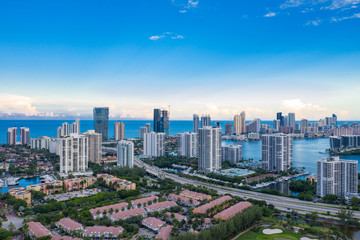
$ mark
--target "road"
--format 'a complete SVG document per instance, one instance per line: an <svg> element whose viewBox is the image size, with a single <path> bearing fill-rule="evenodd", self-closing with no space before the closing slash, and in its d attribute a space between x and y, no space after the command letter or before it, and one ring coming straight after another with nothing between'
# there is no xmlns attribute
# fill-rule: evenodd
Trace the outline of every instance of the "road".
<svg viewBox="0 0 360 240"><path fill-rule="evenodd" d="M145 167L146 171L151 174L161 178L169 178L174 180L182 184L191 184L197 186L205 186L211 189L215 190L220 194L224 194L228 193L232 195L241 197L245 199L250 198L258 200L265 200L268 204L272 204L278 209L284 211L289 211L294 210L300 213L307 213L316 212L322 214L326 214L322 217L334 218L330 216L326 216L329 211L331 215L336 215L339 210L340 206L331 205L329 204L308 202L293 198L278 196L256 192L233 188L211 184L198 181L190 179L179 177L178 175L164 172L157 168L144 163L140 160L136 159L134 164L140 167ZM354 212L354 218L360 219L360 213L355 211Z"/></svg>

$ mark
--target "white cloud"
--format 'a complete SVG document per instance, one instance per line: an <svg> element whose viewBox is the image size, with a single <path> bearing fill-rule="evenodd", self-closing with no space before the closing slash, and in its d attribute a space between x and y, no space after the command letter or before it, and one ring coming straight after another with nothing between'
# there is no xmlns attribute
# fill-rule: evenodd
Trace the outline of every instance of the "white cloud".
<svg viewBox="0 0 360 240"><path fill-rule="evenodd" d="M306 25L307 25L310 26L308 25L318 26L321 22L321 20L311 20L307 22Z"/></svg>
<svg viewBox="0 0 360 240"><path fill-rule="evenodd" d="M37 115L38 113L37 109L36 108L33 104L33 99L28 97L16 95L6 94L0 94L0 110L2 113L9 114L13 114L15 113L19 114L23 114L27 116Z"/></svg>
<svg viewBox="0 0 360 240"><path fill-rule="evenodd" d="M355 13L357 14L353 14L352 16L342 17L340 17L336 18L338 17L333 17L331 20L331 22L339 22L344 20L353 19L360 18L360 13Z"/></svg>
<svg viewBox="0 0 360 240"><path fill-rule="evenodd" d="M291 7L297 7L304 4L305 1L303 0L286 0L285 3L284 3L279 7L283 9Z"/></svg>
<svg viewBox="0 0 360 240"><path fill-rule="evenodd" d="M186 13L188 11L186 10L179 10L179 13Z"/></svg>
<svg viewBox="0 0 360 240"><path fill-rule="evenodd" d="M274 12L270 12L265 15L263 16L266 17L272 17L276 16L276 13Z"/></svg>
<svg viewBox="0 0 360 240"><path fill-rule="evenodd" d="M171 39L182 39L185 37L181 35L175 35L177 36L172 36Z"/></svg>
<svg viewBox="0 0 360 240"><path fill-rule="evenodd" d="M155 35L153 36L152 36L148 39L155 41L165 37L164 35Z"/></svg>
<svg viewBox="0 0 360 240"><path fill-rule="evenodd" d="M321 107L318 105L310 103L305 103L300 99L290 99L288 100L283 100L281 103L281 109L284 111L291 112L295 112L297 117L298 118L302 118L319 119L326 115L328 111L327 108Z"/></svg>
<svg viewBox="0 0 360 240"><path fill-rule="evenodd" d="M332 2L330 6L329 6L325 8L328 9L333 10L342 8L346 7L350 7L351 8L355 6L360 3L360 0L334 0L330 1Z"/></svg>
<svg viewBox="0 0 360 240"><path fill-rule="evenodd" d="M172 0L173 5L177 7L187 8L188 9L193 8L197 8L199 4L199 0Z"/></svg>
<svg viewBox="0 0 360 240"><path fill-rule="evenodd" d="M188 3L187 7L190 8L192 7L195 8L198 6L199 2L199 0L188 0Z"/></svg>

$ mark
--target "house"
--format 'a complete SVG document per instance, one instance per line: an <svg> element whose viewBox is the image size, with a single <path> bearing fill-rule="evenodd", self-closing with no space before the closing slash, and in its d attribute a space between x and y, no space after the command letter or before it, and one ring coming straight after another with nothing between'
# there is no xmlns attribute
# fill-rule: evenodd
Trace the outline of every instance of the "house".
<svg viewBox="0 0 360 240"><path fill-rule="evenodd" d="M214 217L215 219L219 219L219 218L224 220L228 220L230 219L238 213L240 213L244 211L246 209L252 206L253 205L249 202L245 201L246 202L240 202L226 209L221 212L217 213Z"/></svg>
<svg viewBox="0 0 360 240"><path fill-rule="evenodd" d="M156 232L157 232L161 229L160 228L166 223L162 221L153 217L151 217L143 219L142 224L148 228Z"/></svg>
<svg viewBox="0 0 360 240"><path fill-rule="evenodd" d="M27 233L27 235L34 239L47 236L51 236L52 235L50 231L46 228L39 222L28 222L29 229Z"/></svg>
<svg viewBox="0 0 360 240"><path fill-rule="evenodd" d="M123 233L124 229L121 227L112 227L98 226L94 226L92 227L86 227L84 232L83 233L83 237L96 238L100 238L104 237L106 238L110 238L110 236L113 238L115 238L119 236Z"/></svg>
<svg viewBox="0 0 360 240"><path fill-rule="evenodd" d="M60 228L69 233L77 231L82 232L84 230L83 225L69 218L62 218L62 219L55 223L56 227Z"/></svg>
<svg viewBox="0 0 360 240"><path fill-rule="evenodd" d="M165 214L168 216L167 220L171 222L173 222L174 219L178 220L180 223L183 219L184 220L186 221L187 219L186 217L178 213L174 213L168 212Z"/></svg>
<svg viewBox="0 0 360 240"><path fill-rule="evenodd" d="M147 214L147 213L145 209L141 208L137 208L128 210L122 212L114 213L108 216L111 221L125 220L126 219L136 216L142 215L144 218Z"/></svg>
<svg viewBox="0 0 360 240"><path fill-rule="evenodd" d="M179 195L173 194L169 194L167 197L168 200L174 201L180 204L182 204L186 206L194 207L199 205L201 203L198 200L186 197Z"/></svg>
<svg viewBox="0 0 360 240"><path fill-rule="evenodd" d="M179 206L175 203L177 202L171 201L163 201L165 202L161 202L150 205L146 207L145 208L146 211L149 212L162 211L160 210L168 209L175 206Z"/></svg>
<svg viewBox="0 0 360 240"><path fill-rule="evenodd" d="M193 210L194 215L195 213L206 214L208 209L211 209L219 205L223 204L223 203L232 199L230 196L226 195L225 195L208 203L198 207Z"/></svg>
<svg viewBox="0 0 360 240"><path fill-rule="evenodd" d="M186 197L198 200L199 201L210 200L213 198L209 195L200 193L187 190L185 190L181 192L180 195Z"/></svg>
<svg viewBox="0 0 360 240"><path fill-rule="evenodd" d="M131 203L133 207L133 208L137 208L138 206L143 207L145 203L145 205L150 205L158 201L158 197L156 196L151 196L149 197L133 200L132 199ZM148 203L151 202L150 204Z"/></svg>
<svg viewBox="0 0 360 240"><path fill-rule="evenodd" d="M170 239L171 235L171 232L173 228L173 226L169 225L168 226L162 227L159 232L156 236L157 239L167 240Z"/></svg>
<svg viewBox="0 0 360 240"><path fill-rule="evenodd" d="M116 212L128 210L128 203L124 202L116 204L110 205L109 205L88 210L91 212L91 213L94 219L101 218L105 216L109 215ZM105 213L107 214L104 214Z"/></svg>

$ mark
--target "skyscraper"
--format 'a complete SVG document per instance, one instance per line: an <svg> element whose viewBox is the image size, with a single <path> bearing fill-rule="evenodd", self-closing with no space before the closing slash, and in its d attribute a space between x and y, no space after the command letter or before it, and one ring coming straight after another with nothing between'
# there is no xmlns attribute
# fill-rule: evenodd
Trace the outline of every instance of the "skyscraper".
<svg viewBox="0 0 360 240"><path fill-rule="evenodd" d="M287 171L292 168L293 152L293 141L291 136L282 134L271 134L267 135L262 135L262 166L263 170L268 171L274 172Z"/></svg>
<svg viewBox="0 0 360 240"><path fill-rule="evenodd" d="M242 145L231 145L227 146L223 146L222 149L222 161L228 161L231 163L235 164L241 161L242 157Z"/></svg>
<svg viewBox="0 0 360 240"><path fill-rule="evenodd" d="M206 126L199 129L199 171L206 173L210 173L221 169L221 162L222 164L221 157L221 134L222 128L214 128L210 126Z"/></svg>
<svg viewBox="0 0 360 240"><path fill-rule="evenodd" d="M161 109L154 109L153 124L153 131L157 133L160 132L161 132Z"/></svg>
<svg viewBox="0 0 360 240"><path fill-rule="evenodd" d="M187 132L183 133L179 133L177 136L177 151L179 156L184 156L188 158L193 158L198 156L198 134L196 133L190 132Z"/></svg>
<svg viewBox="0 0 360 240"><path fill-rule="evenodd" d="M16 145L17 135L17 127L10 127L12 128L8 128L7 135L7 144L10 145Z"/></svg>
<svg viewBox="0 0 360 240"><path fill-rule="evenodd" d="M115 122L114 125L114 139L117 141L126 139L125 138L125 125L122 121L121 123L119 122Z"/></svg>
<svg viewBox="0 0 360 240"><path fill-rule="evenodd" d="M147 133L148 133L148 131L147 127L140 127L139 130L139 139L144 139L144 134Z"/></svg>
<svg viewBox="0 0 360 240"><path fill-rule="evenodd" d="M193 132L198 133L199 129L199 115L197 114L193 114Z"/></svg>
<svg viewBox="0 0 360 240"><path fill-rule="evenodd" d="M164 145L165 135L164 133L158 133L153 132L149 133L145 133L144 136L144 141L143 145L144 149L144 155L146 156L155 157L164 156L165 154L165 149Z"/></svg>
<svg viewBox="0 0 360 240"><path fill-rule="evenodd" d="M225 127L225 134L228 135L232 135L232 124L226 124Z"/></svg>
<svg viewBox="0 0 360 240"><path fill-rule="evenodd" d="M89 150L88 161L91 162L100 163L102 160L102 137L100 133L97 133L93 130L89 130L83 134L88 138L88 152Z"/></svg>
<svg viewBox="0 0 360 240"><path fill-rule="evenodd" d="M147 132L150 133L151 131L151 123L146 123L145 126L147 128Z"/></svg>
<svg viewBox="0 0 360 240"><path fill-rule="evenodd" d="M117 166L124 167L128 167L132 168L134 164L134 146L133 142L129 141L122 140L118 142L117 149Z"/></svg>
<svg viewBox="0 0 360 240"><path fill-rule="evenodd" d="M237 114L239 115L235 115L234 118L234 134L241 134L241 115Z"/></svg>
<svg viewBox="0 0 360 240"><path fill-rule="evenodd" d="M62 138L64 136L69 136L70 134L70 125L66 122L65 121L62 125L61 130L61 134Z"/></svg>
<svg viewBox="0 0 360 240"><path fill-rule="evenodd" d="M288 116L288 126L294 128L295 128L295 113L289 113Z"/></svg>
<svg viewBox="0 0 360 240"><path fill-rule="evenodd" d="M246 115L244 111L242 113L241 111L240 117L241 115L240 125L241 133L246 133Z"/></svg>
<svg viewBox="0 0 360 240"><path fill-rule="evenodd" d="M211 126L211 116L209 115L202 115L201 120L201 128L204 128L206 126Z"/></svg>
<svg viewBox="0 0 360 240"><path fill-rule="evenodd" d="M68 175L67 174L75 172L83 172L87 170L88 166L88 157L89 153L88 142L88 138L84 135L72 134L66 137L60 138L60 173Z"/></svg>
<svg viewBox="0 0 360 240"><path fill-rule="evenodd" d="M277 118L276 119L280 121L280 126L278 127L285 126L284 123L284 117L282 116L282 112L278 112L277 114Z"/></svg>
<svg viewBox="0 0 360 240"><path fill-rule="evenodd" d="M165 136L169 136L170 128L169 111L165 110L162 110L161 112L160 127L161 131L159 132L164 132L165 134Z"/></svg>
<svg viewBox="0 0 360 240"><path fill-rule="evenodd" d="M22 145L26 145L30 144L30 132L29 128L23 127L20 128L21 143Z"/></svg>
<svg viewBox="0 0 360 240"><path fill-rule="evenodd" d="M93 110L94 124L95 132L99 133L102 135L102 139L103 141L107 141L108 139L109 119L109 108L107 107L95 107Z"/></svg>
<svg viewBox="0 0 360 240"><path fill-rule="evenodd" d="M261 120L259 119L255 119L253 120L246 125L246 133L259 133L261 129Z"/></svg>
<svg viewBox="0 0 360 240"><path fill-rule="evenodd" d="M358 194L358 161L352 160L340 160L339 157L332 157L330 158L325 158L317 161L317 195L321 197L328 195L333 194L339 197L344 197L350 194Z"/></svg>
<svg viewBox="0 0 360 240"><path fill-rule="evenodd" d="M75 123L74 121L71 125L71 133L81 134L80 133L80 119L78 118L76 118Z"/></svg>

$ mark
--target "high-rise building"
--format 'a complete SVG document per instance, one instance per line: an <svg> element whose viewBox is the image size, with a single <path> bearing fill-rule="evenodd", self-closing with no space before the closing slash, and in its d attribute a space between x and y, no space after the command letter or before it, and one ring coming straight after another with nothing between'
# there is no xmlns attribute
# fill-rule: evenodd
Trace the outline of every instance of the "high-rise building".
<svg viewBox="0 0 360 240"><path fill-rule="evenodd" d="M282 112L278 112L277 114L277 118L276 119L280 121L280 126L278 127L285 126L284 123L284 117L282 116Z"/></svg>
<svg viewBox="0 0 360 240"><path fill-rule="evenodd" d="M231 163L235 164L240 162L242 158L242 145L231 145L227 146L223 146L222 149L222 161L228 161Z"/></svg>
<svg viewBox="0 0 360 240"><path fill-rule="evenodd" d="M114 125L114 139L117 141L126 139L125 138L125 125L122 121L121 123L119 122L115 122Z"/></svg>
<svg viewBox="0 0 360 240"><path fill-rule="evenodd" d="M78 118L76 118L75 123L74 121L71 125L71 133L81 134L80 133L80 119Z"/></svg>
<svg viewBox="0 0 360 240"><path fill-rule="evenodd" d="M210 126L206 126L199 129L199 171L206 173L210 173L221 169L221 162L222 164L221 157L221 136L222 128L215 128Z"/></svg>
<svg viewBox="0 0 360 240"><path fill-rule="evenodd" d="M228 135L232 135L232 124L226 124L225 127L225 134Z"/></svg>
<svg viewBox="0 0 360 240"><path fill-rule="evenodd" d="M61 126L57 128L57 138L61 138L62 134L62 127Z"/></svg>
<svg viewBox="0 0 360 240"><path fill-rule="evenodd" d="M193 158L198 156L198 134L193 132L186 132L184 133L179 133L177 136L177 151L179 156L183 156L189 158Z"/></svg>
<svg viewBox="0 0 360 240"><path fill-rule="evenodd" d="M253 120L247 124L246 125L246 132L249 133L259 133L261 129L261 120L259 119L255 119Z"/></svg>
<svg viewBox="0 0 360 240"><path fill-rule="evenodd" d="M333 194L339 197L344 197L350 194L358 194L358 161L352 160L340 160L339 157L332 157L330 158L325 158L317 161L317 195L321 197L328 195Z"/></svg>
<svg viewBox="0 0 360 240"><path fill-rule="evenodd" d="M147 128L147 132L150 133L151 131L151 123L146 123L145 126Z"/></svg>
<svg viewBox="0 0 360 240"><path fill-rule="evenodd" d="M288 116L288 126L291 127L295 128L295 113L289 113Z"/></svg>
<svg viewBox="0 0 360 240"><path fill-rule="evenodd" d="M144 136L144 144L143 142L144 150L144 155L146 156L155 157L164 156L165 154L165 146L164 148L165 134L163 133L158 133L153 132L149 133L145 133Z"/></svg>
<svg viewBox="0 0 360 240"><path fill-rule="evenodd" d="M199 115L197 114L193 114L193 132L198 133L199 129Z"/></svg>
<svg viewBox="0 0 360 240"><path fill-rule="evenodd" d="M293 141L291 136L283 134L271 134L267 135L262 135L262 166L263 170L272 172L276 172L287 171L292 168L293 154Z"/></svg>
<svg viewBox="0 0 360 240"><path fill-rule="evenodd" d="M16 145L17 135L17 127L10 127L12 128L8 128L7 135L7 144L10 145Z"/></svg>
<svg viewBox="0 0 360 240"><path fill-rule="evenodd" d="M237 115L235 115L234 118L234 134L241 134L241 115L239 114Z"/></svg>
<svg viewBox="0 0 360 240"><path fill-rule="evenodd" d="M147 133L148 133L148 131L147 127L140 127L139 130L139 139L144 139L144 134Z"/></svg>
<svg viewBox="0 0 360 240"><path fill-rule="evenodd" d="M276 119L277 120L273 120L273 129L277 132L279 132L280 128L280 125L281 121Z"/></svg>
<svg viewBox="0 0 360 240"><path fill-rule="evenodd" d="M109 108L107 107L96 107L93 109L94 125L95 131L96 133L100 133L102 136L102 141L106 141L108 140L109 120Z"/></svg>
<svg viewBox="0 0 360 240"><path fill-rule="evenodd" d="M242 111L240 115L241 117L240 123L241 122L240 128L241 130L241 133L246 133L246 114L243 110L243 113Z"/></svg>
<svg viewBox="0 0 360 240"><path fill-rule="evenodd" d="M301 128L301 132L304 132L304 129L308 127L308 120L306 119L301 119L301 124L300 122Z"/></svg>
<svg viewBox="0 0 360 240"><path fill-rule="evenodd" d="M201 128L204 128L206 126L211 126L211 117L208 113L208 115L202 115L201 120Z"/></svg>
<svg viewBox="0 0 360 240"><path fill-rule="evenodd" d="M102 160L102 137L100 133L96 133L95 130L89 130L83 134L88 138L88 152L89 150L88 161L91 162L100 163Z"/></svg>
<svg viewBox="0 0 360 240"><path fill-rule="evenodd" d="M66 122L65 121L62 125L61 130L61 137L65 136L69 136L70 134L70 125Z"/></svg>
<svg viewBox="0 0 360 240"><path fill-rule="evenodd" d="M83 172L87 170L88 166L88 160L89 152L88 143L88 139L85 135L71 134L69 136L60 138L60 173L64 174L68 174L74 172Z"/></svg>
<svg viewBox="0 0 360 240"><path fill-rule="evenodd" d="M154 109L153 124L153 131L157 133L160 132L161 132L161 109Z"/></svg>
<svg viewBox="0 0 360 240"><path fill-rule="evenodd" d="M161 112L160 127L161 131L159 132L164 132L165 134L165 136L169 136L170 132L170 121L169 119L170 115L169 111L165 110L162 110Z"/></svg>
<svg viewBox="0 0 360 240"><path fill-rule="evenodd" d="M49 140L50 138L46 136L42 136L44 137L32 138L31 141L31 148L34 149L42 150L43 149L49 149Z"/></svg>
<svg viewBox="0 0 360 240"><path fill-rule="evenodd" d="M29 128L23 127L20 128L21 144L24 145L29 145L30 143L30 132Z"/></svg>
<svg viewBox="0 0 360 240"><path fill-rule="evenodd" d="M133 142L129 141L122 140L118 142L117 149L117 166L124 167L128 167L132 168L134 165L134 146Z"/></svg>

